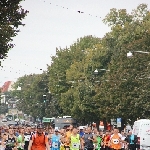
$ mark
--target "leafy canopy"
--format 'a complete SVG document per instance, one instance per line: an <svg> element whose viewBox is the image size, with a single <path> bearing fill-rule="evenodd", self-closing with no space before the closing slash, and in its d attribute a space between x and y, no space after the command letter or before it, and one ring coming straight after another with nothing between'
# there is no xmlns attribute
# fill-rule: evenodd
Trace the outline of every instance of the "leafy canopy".
<svg viewBox="0 0 150 150"><path fill-rule="evenodd" d="M29 88L24 88L24 100L22 104L26 101L28 105L36 102L41 104L41 96L45 87L52 93L52 100L47 106L47 110L42 112L52 116L52 112L56 112L55 115L70 115L78 119L82 122L96 121L102 119L108 120L120 117L126 121L131 120L133 121L140 117L145 118L149 118L150 102L149 103L150 93L149 75L150 73L150 55L135 52L138 51L145 51L150 52L150 13L146 4L142 4L130 13L129 15L125 9L111 9L107 16L105 17L104 22L111 27L111 31L105 35L102 39L91 36L86 36L79 39L69 47L56 49L56 55L52 57L52 62L45 73L46 80L41 80L37 74ZM134 57L129 59L127 58L127 54L130 50L133 52ZM35 116L37 115L37 112L31 112L32 104L28 112ZM29 76L23 81L25 84L27 80L31 80ZM29 100L29 95L33 96L32 101ZM93 74L96 69L98 70L98 74Z"/></svg>
<svg viewBox="0 0 150 150"><path fill-rule="evenodd" d="M6 58L8 52L12 47L13 49L14 44L12 42L14 37L18 34L19 30L19 26L24 26L24 24L22 22L23 18L24 19L28 12L27 10L24 10L20 4L20 2L23 0L1 0L0 3L0 60L2 59ZM0 61L0 65L1 65L1 61Z"/></svg>

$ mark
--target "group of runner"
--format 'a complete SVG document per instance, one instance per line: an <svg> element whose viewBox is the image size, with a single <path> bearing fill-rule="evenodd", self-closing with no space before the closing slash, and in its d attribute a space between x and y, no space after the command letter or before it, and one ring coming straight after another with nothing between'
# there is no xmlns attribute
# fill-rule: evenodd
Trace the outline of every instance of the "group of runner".
<svg viewBox="0 0 150 150"><path fill-rule="evenodd" d="M43 124L40 124L36 126L38 127L32 127L28 125L26 126L18 126L20 127L11 126L3 128L3 130L1 127L1 142L2 150L55 150L80 150L78 149L87 150L124 150L128 148L132 150L135 150L135 147L129 148L131 147L127 147L132 143L130 143L130 139L128 139L128 137L123 130L120 134L118 129L116 128L110 131L99 131L95 128L91 130L91 127L82 128L74 127L71 124L68 128L57 130L59 129L53 129L52 127L46 128L45 128Z"/></svg>

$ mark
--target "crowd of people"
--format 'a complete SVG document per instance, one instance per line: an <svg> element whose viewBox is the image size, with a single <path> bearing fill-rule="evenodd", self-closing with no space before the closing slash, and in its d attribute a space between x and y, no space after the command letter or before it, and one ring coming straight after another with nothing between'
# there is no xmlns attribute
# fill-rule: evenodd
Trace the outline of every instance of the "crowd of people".
<svg viewBox="0 0 150 150"><path fill-rule="evenodd" d="M137 137L134 135L132 135L132 130L127 133L123 132L122 130L119 134L119 130L116 128L110 131L98 131L97 128L85 127L86 128L74 127L71 125L66 128L60 129L61 130L55 129L51 127L46 127L45 128L43 124L39 124L35 127L32 127L28 125L26 126L4 126L0 128L1 138L0 136L1 146L1 150L55 150L80 150L78 149L85 150L125 150L127 149L132 150L136 150Z"/></svg>

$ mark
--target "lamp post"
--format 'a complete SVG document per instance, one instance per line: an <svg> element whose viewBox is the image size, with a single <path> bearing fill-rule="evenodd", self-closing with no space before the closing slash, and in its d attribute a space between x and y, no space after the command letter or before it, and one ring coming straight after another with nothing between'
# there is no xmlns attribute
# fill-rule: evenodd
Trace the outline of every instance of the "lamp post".
<svg viewBox="0 0 150 150"><path fill-rule="evenodd" d="M128 58L132 58L133 57L133 53L137 53L146 54L150 54L150 52L144 51L132 51L134 52L129 51L127 54L127 55Z"/></svg>
<svg viewBox="0 0 150 150"><path fill-rule="evenodd" d="M101 69L97 69L94 71L95 77L94 81L96 78L97 80L97 76L100 75L100 78L96 81L94 82L99 83L99 85L100 87L100 82L103 82L100 80L102 76L105 76L103 75L107 72L111 72L109 71L111 70L103 68ZM99 112L101 108L100 107L96 102L93 102L93 105L92 105L95 110L96 108ZM103 122L105 122L104 124L104 128L106 129L107 123L106 124L106 118L103 118ZM96 122L97 129L99 129L99 121L101 121L97 119ZM104 80L102 81L110 81L108 80L102 79ZM98 88L99 90L99 86Z"/></svg>
<svg viewBox="0 0 150 150"><path fill-rule="evenodd" d="M18 85L17 91L21 91L23 89L19 86ZM20 99L22 99L22 96L20 94ZM17 111L17 119L18 117L18 109ZM22 84L21 82L20 84Z"/></svg>
<svg viewBox="0 0 150 150"><path fill-rule="evenodd" d="M111 70L107 69L109 70L105 69L99 69L100 71L104 71L109 72ZM99 74L99 72L97 68L94 72L95 75Z"/></svg>
<svg viewBox="0 0 150 150"><path fill-rule="evenodd" d="M43 106L42 104L43 115L41 112L41 123L43 119L44 116L45 118L45 112L47 99L47 95L44 94L43 97Z"/></svg>
<svg viewBox="0 0 150 150"><path fill-rule="evenodd" d="M98 69L100 70L97 69L94 71L95 79L99 73L100 74L101 71L102 75L104 74L102 73L103 71L107 72L111 72L110 71L109 69ZM98 83L101 81L94 81ZM110 80L106 80L104 81L108 81Z"/></svg>
<svg viewBox="0 0 150 150"><path fill-rule="evenodd" d="M95 71L94 71L95 76L96 75L100 72L96 69Z"/></svg>
<svg viewBox="0 0 150 150"><path fill-rule="evenodd" d="M132 58L134 55L134 53L145 54L149 55L150 53L150 52L146 51L129 51L127 54L128 59L129 58ZM147 74L145 78L145 73L147 72L144 72L144 77L143 74L143 70L140 72L142 73L142 77L140 77L136 78L138 77L134 78L140 80L149 79L150 78L148 74L148 77ZM144 111L144 109L142 110L144 115L146 115L146 112L148 115L149 113L149 111ZM148 66L144 65L146 66L146 70L148 71L148 68L147 70ZM144 92L143 88L142 91ZM143 80L142 84L144 82ZM148 73L149 75L149 72ZM139 73L138 72L138 74L139 74ZM145 86L145 83L144 84ZM141 87L142 87L142 86L141 85ZM144 107L143 106L143 108L144 108ZM148 113L147 113L147 112L148 112Z"/></svg>
<svg viewBox="0 0 150 150"><path fill-rule="evenodd" d="M99 70L109 72L110 70L105 69L101 69Z"/></svg>

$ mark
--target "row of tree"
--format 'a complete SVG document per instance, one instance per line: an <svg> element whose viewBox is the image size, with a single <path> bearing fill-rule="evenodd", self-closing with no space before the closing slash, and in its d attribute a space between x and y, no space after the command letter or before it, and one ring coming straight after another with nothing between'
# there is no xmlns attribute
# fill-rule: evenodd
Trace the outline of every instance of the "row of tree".
<svg viewBox="0 0 150 150"><path fill-rule="evenodd" d="M103 119L110 119L120 117L126 121L129 120L133 121L140 117L142 118L146 118L150 117L149 113L150 107L150 86L149 82L150 68L150 55L140 53L136 53L136 51L145 51L150 52L150 13L146 4L141 4L129 15L125 9L116 10L118 9L111 9L109 14L105 17L104 22L111 27L111 31L102 38L99 38L91 36L87 36L79 39L69 47L62 49L63 48L56 49L56 55L52 57L52 63L48 67L46 71L39 75L34 74L21 77L18 80L15 84L15 88L21 86L23 90L19 91L16 90L12 93L16 96L21 98L18 105L22 111L35 117L40 115L43 116L56 116L64 114L66 115L70 115L79 120L85 122ZM134 57L130 58L126 58L129 51L133 52ZM47 99L46 103L43 103L43 94L47 95Z"/></svg>

